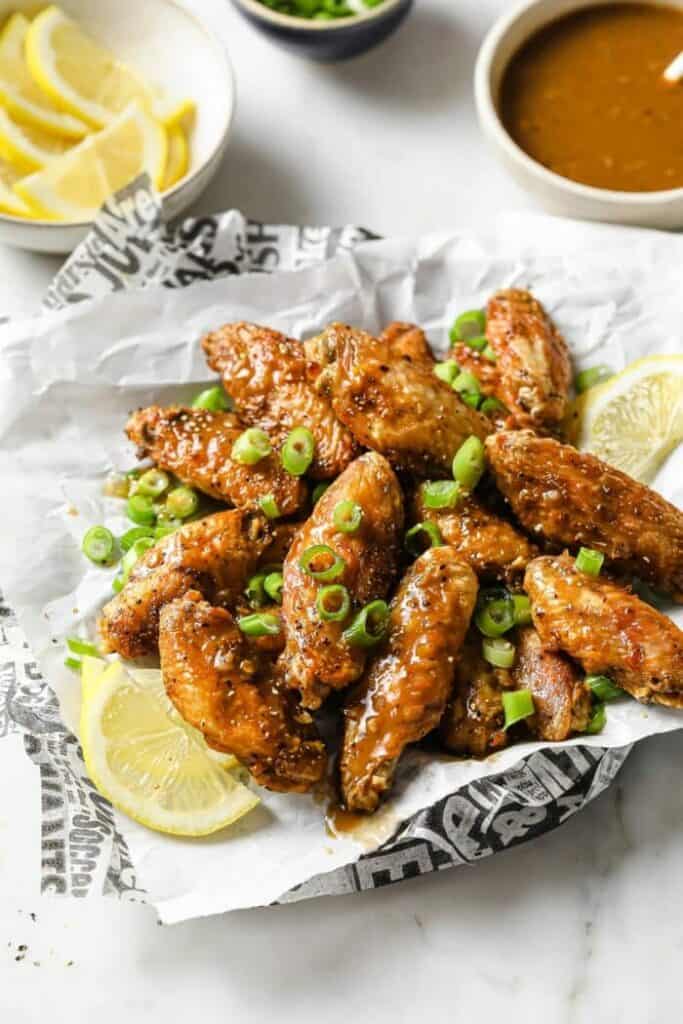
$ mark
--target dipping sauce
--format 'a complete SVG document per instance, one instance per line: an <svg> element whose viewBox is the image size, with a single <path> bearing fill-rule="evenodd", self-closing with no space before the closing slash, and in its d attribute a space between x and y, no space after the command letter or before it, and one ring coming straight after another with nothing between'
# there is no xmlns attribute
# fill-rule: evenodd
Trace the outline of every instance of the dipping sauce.
<svg viewBox="0 0 683 1024"><path fill-rule="evenodd" d="M666 83L661 74L683 48L683 9L640 3L617 3L586 8L557 20L536 33L514 55L504 75L500 95L500 115L507 132L528 155L553 172L580 183L618 191L655 191L683 187L683 83Z"/></svg>

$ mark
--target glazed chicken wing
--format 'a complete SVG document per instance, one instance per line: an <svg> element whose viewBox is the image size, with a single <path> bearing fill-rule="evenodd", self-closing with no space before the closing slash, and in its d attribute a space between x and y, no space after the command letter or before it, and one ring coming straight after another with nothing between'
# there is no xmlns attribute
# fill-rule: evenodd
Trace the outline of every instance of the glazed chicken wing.
<svg viewBox="0 0 683 1024"><path fill-rule="evenodd" d="M478 585L472 570L460 560L454 549L444 546L430 549L419 557L404 577L392 603L387 638L381 652L371 664L358 688L350 695L345 711L345 730L341 762L341 779L344 802L350 810L373 811L391 784L397 763L406 745L418 741L439 724L452 687L456 664L476 601Z"/></svg>
<svg viewBox="0 0 683 1024"><path fill-rule="evenodd" d="M348 622L322 620L316 601L320 588L330 581L317 581L301 567L300 560L314 546L325 545L343 560L343 569L333 581L346 587L355 606L363 606L372 600L384 598L396 573L399 546L403 525L403 501L399 484L390 466L381 455L371 452L354 461L318 501L309 520L298 531L284 563L283 614L288 642L282 658L283 671L288 685L301 690L304 707L318 708L331 689L342 689L357 679L363 669L366 653L364 647L350 645L343 635ZM355 533L342 533L334 523L334 511L341 502L355 502L363 512L360 526ZM310 566L315 571L327 568L328 557Z"/></svg>
<svg viewBox="0 0 683 1024"><path fill-rule="evenodd" d="M453 456L465 439L474 434L482 440L492 428L489 421L462 401L460 396L434 374L433 363L426 359L396 358L390 341L341 324L332 324L324 334L327 356L323 371L318 376L317 385L322 394L329 394L334 412L362 445L382 453L397 469L410 470L423 477L450 471Z"/></svg>
<svg viewBox="0 0 683 1024"><path fill-rule="evenodd" d="M456 549L461 560L466 561L479 576L486 580L499 580L515 586L520 582L527 564L539 553L529 540L511 524L491 511L475 496L463 494L454 509L431 509L425 503L423 484L416 493L413 510L415 522L430 521L437 525L445 542L451 545Z"/></svg>
<svg viewBox="0 0 683 1024"><path fill-rule="evenodd" d="M308 366L303 347L300 343L273 330L248 323L226 324L215 332L207 334L202 343L210 367L222 375L226 389L234 401L240 418L249 425L259 427L268 433L274 443L279 444L294 427L308 427L315 439L315 454L309 473L316 479L333 478L343 471L359 452L350 432L337 420L327 399L313 387L314 369Z"/></svg>
<svg viewBox="0 0 683 1024"><path fill-rule="evenodd" d="M481 635L473 632L467 636L456 670L454 687L441 721L439 730L441 739L445 747L454 753L466 756L483 757L506 746L508 739L504 726L505 720L502 698L504 690L514 688L510 671L491 666L483 657Z"/></svg>
<svg viewBox="0 0 683 1024"><path fill-rule="evenodd" d="M270 494L275 500L281 515L286 516L297 512L307 502L307 487L301 479L288 474L281 465L278 453L274 452L251 466L232 459L232 446L245 429L236 416L230 413L179 407L164 408L152 406L137 411L129 419L126 432L131 441L136 444L139 458L149 457L162 469L172 472L185 483L195 487L214 498L245 510L259 511L259 501Z"/></svg>
<svg viewBox="0 0 683 1024"><path fill-rule="evenodd" d="M435 361L424 332L421 328L413 324L396 321L387 325L381 333L379 337L380 342L388 344L394 359L406 359L417 362L425 361L433 368Z"/></svg>
<svg viewBox="0 0 683 1024"><path fill-rule="evenodd" d="M513 689L530 689L534 701L535 715L527 721L530 731L540 739L551 741L563 741L573 734L585 731L590 718L592 702L591 693L583 680L583 675L573 663L558 651L544 650L539 634L532 626L519 630L517 642L517 659L512 673Z"/></svg>
<svg viewBox="0 0 683 1024"><path fill-rule="evenodd" d="M525 588L531 598L533 619L543 645L546 649L563 651L579 662L588 674L604 674L640 701L683 707L683 632L667 617L629 592L603 577L593 577L578 571L572 558L566 554L558 557L542 557L529 564L525 578Z"/></svg>
<svg viewBox="0 0 683 1024"><path fill-rule="evenodd" d="M617 572L637 575L657 588L668 592L679 602L683 602L683 513L653 491L593 456L549 438L538 437L529 431L504 431L491 436L486 443L488 460L498 486L508 500L516 516L528 531L553 543L575 549L582 545L602 551Z"/></svg>
<svg viewBox="0 0 683 1024"><path fill-rule="evenodd" d="M162 607L191 589L198 590L208 599L217 604L233 603L238 599L270 538L270 529L262 517L236 510L218 513L188 524L159 541L136 562L123 589L103 609L99 625L105 651L116 652L126 659L153 653L157 649L159 616Z"/></svg>
<svg viewBox="0 0 683 1024"><path fill-rule="evenodd" d="M323 776L326 762L324 747L318 736L310 715L299 707L294 693L278 687L271 662L261 660L250 651L246 640L228 611L213 607L193 591L163 607L160 615L159 646L163 678L168 696L184 719L203 733L209 746L216 750L233 754L248 768L257 782L271 790L305 792Z"/></svg>

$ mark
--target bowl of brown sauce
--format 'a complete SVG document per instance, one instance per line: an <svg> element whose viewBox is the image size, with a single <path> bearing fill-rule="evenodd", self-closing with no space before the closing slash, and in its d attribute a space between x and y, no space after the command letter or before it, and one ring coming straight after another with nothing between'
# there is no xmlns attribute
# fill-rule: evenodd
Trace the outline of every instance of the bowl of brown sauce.
<svg viewBox="0 0 683 1024"><path fill-rule="evenodd" d="M683 228L683 80L669 81L663 74L683 49L683 2L608 2L597 0L530 0L503 17L492 28L480 49L475 74L475 94L481 126L506 166L523 186L534 193L550 211L574 217L664 228Z"/></svg>

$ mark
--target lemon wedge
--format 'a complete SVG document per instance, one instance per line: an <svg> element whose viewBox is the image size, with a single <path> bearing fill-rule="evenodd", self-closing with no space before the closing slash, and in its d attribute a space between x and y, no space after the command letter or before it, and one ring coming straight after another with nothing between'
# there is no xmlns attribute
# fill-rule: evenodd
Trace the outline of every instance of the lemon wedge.
<svg viewBox="0 0 683 1024"><path fill-rule="evenodd" d="M97 128L107 124L135 99L153 116L167 125L174 124L194 106L190 100L175 100L150 87L139 75L91 38L57 6L52 5L40 13L31 24L26 39L26 59L35 82L61 108Z"/></svg>
<svg viewBox="0 0 683 1024"><path fill-rule="evenodd" d="M147 171L157 188L161 187L167 162L167 141L165 128L149 116L137 104L133 104L106 128L90 136L63 155L55 158L43 169L19 181L15 186L15 193L39 215L54 220L82 221L91 219L110 195L127 184L143 171Z"/></svg>
<svg viewBox="0 0 683 1024"><path fill-rule="evenodd" d="M683 440L683 355L649 356L633 363L619 374L581 395L575 404L576 428L574 439L579 448L593 453L612 465L644 483L651 481L667 457Z"/></svg>
<svg viewBox="0 0 683 1024"><path fill-rule="evenodd" d="M42 168L56 156L62 155L75 145L75 140L47 133L42 129L16 120L0 107L0 155L19 170L27 174Z"/></svg>
<svg viewBox="0 0 683 1024"><path fill-rule="evenodd" d="M13 190L14 185L20 180L21 174L14 166L0 157L0 213L29 218L33 215L31 209Z"/></svg>
<svg viewBox="0 0 683 1024"><path fill-rule="evenodd" d="M188 169L189 157L187 141L182 128L178 125L168 130L168 155L164 181L162 187L164 191L169 189L186 175Z"/></svg>
<svg viewBox="0 0 683 1024"><path fill-rule="evenodd" d="M128 669L119 661L108 664L101 672L85 666L80 734L86 767L95 786L113 805L133 819L154 830L181 836L201 836L215 832L235 822L258 804L260 799L225 769L233 760L210 752L199 732L185 723L166 696L160 671Z"/></svg>
<svg viewBox="0 0 683 1024"><path fill-rule="evenodd" d="M15 14L9 19L0 36L0 105L18 120L50 134L75 139L81 138L87 133L88 127L82 120L56 108L34 80L27 65L25 57L25 43L31 23L22 14Z"/></svg>

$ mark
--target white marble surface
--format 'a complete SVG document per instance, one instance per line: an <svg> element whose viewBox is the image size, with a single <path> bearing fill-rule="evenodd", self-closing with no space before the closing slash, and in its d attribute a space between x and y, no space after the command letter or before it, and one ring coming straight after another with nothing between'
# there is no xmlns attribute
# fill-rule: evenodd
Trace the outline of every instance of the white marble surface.
<svg viewBox="0 0 683 1024"><path fill-rule="evenodd" d="M37 895L39 777L27 758L19 776L1 771L10 748L0 743L0 1018L18 1024L43 1020L51 1008L57 1020L180 1024L190 1018L209 1024L227 1021L412 1022L417 1014L438 1021L541 1020L556 1024L650 1024L679 1020L683 1003L678 976L683 950L683 886L676 867L683 852L683 740L676 733L649 742L634 752L612 790L554 834L474 867L432 876L366 895L232 915L161 929L151 909L108 901L66 902ZM478 224L492 212L529 204L483 151L473 114L470 79L477 44L492 19L508 5L502 0L417 0L417 9L400 34L378 51L342 67L316 67L278 52L240 22L221 0L198 0L221 18L237 71L239 102L234 138L219 179L200 205L206 211L233 205L256 217L286 221L363 223L383 233L414 233L446 225ZM0 250L0 310L31 309L56 267L54 260ZM15 961L19 944L28 946L24 960Z"/></svg>

